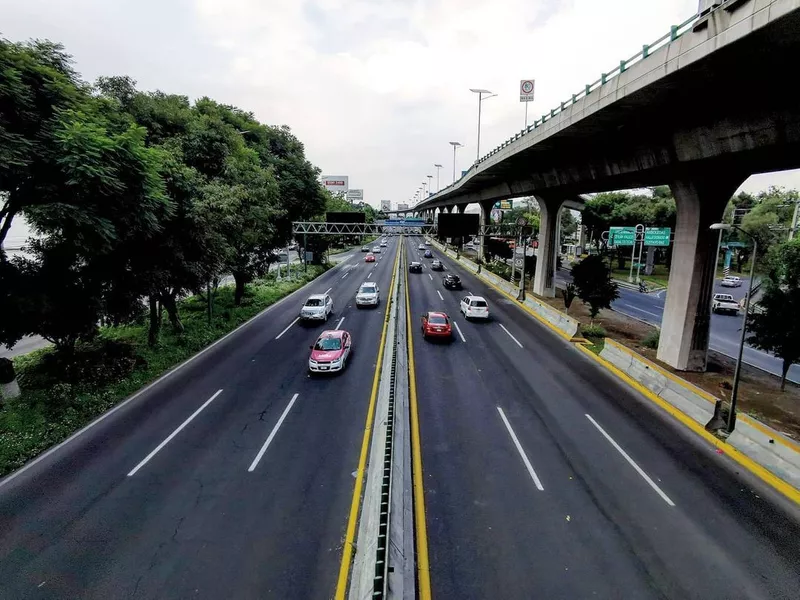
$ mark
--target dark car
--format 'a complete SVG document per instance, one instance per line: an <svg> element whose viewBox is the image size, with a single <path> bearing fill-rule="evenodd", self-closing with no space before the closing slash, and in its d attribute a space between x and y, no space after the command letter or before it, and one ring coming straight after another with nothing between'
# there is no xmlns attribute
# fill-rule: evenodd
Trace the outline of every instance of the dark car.
<svg viewBox="0 0 800 600"><path fill-rule="evenodd" d="M427 258L432 258L433 256L431 250L426 250L424 254L424 257Z"/></svg>
<svg viewBox="0 0 800 600"><path fill-rule="evenodd" d="M421 263L417 262L411 262L409 266L409 272L414 273L422 273L422 267Z"/></svg>
<svg viewBox="0 0 800 600"><path fill-rule="evenodd" d="M446 289L462 290L462 284L460 279L458 276L451 273L449 273L443 277L443 284Z"/></svg>
<svg viewBox="0 0 800 600"><path fill-rule="evenodd" d="M431 264L431 270L436 271L443 271L444 269L442 262L439 260L433 260Z"/></svg>

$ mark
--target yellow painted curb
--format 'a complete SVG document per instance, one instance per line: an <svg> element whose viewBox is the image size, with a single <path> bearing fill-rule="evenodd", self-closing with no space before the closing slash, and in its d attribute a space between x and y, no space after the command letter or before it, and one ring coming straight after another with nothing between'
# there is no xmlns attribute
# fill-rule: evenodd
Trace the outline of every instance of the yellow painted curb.
<svg viewBox="0 0 800 600"><path fill-rule="evenodd" d="M719 439L710 433L693 419L653 393L647 388L601 357L595 354L582 344L576 344L578 349L646 397L703 439L722 451L742 466L790 499L800 505L800 491L732 446Z"/></svg>
<svg viewBox="0 0 800 600"><path fill-rule="evenodd" d="M408 270L404 268L407 323L407 337L411 431L412 466L415 524L416 560L417 564L418 596L419 600L431 600L430 569L428 547L424 492L424 485L421 448L421 440L413 345L412 328L412 323L408 282Z"/></svg>
<svg viewBox="0 0 800 600"><path fill-rule="evenodd" d="M645 357L635 352L623 345L607 337L606 342L636 359L645 363L655 371L663 375L675 383L703 398L714 405L718 399L708 392L677 376L671 373ZM797 444L781 435L775 431L771 431L766 426L754 419L746 415L737 412L737 419L745 422L763 433L780 444L796 452L800 453L800 445Z"/></svg>
<svg viewBox="0 0 800 600"><path fill-rule="evenodd" d="M345 600L349 579L354 547L354 543L364 481L365 472L374 420L375 409L382 365L383 361L385 344L391 307L391 299L395 284L400 257L402 250L399 243L396 257L392 279L387 297L385 316L380 342L363 437L361 446L359 459L343 549L342 560L340 567L335 595L335 600Z"/></svg>

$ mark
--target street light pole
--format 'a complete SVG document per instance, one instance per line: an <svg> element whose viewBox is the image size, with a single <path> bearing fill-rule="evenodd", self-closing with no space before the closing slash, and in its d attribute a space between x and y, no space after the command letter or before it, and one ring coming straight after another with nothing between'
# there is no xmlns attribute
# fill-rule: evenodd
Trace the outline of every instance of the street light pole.
<svg viewBox="0 0 800 600"><path fill-rule="evenodd" d="M427 175L428 183L428 190L429 196L432 192L431 193L432 184L432 175Z"/></svg>
<svg viewBox="0 0 800 600"><path fill-rule="evenodd" d="M450 143L453 147L453 185L456 180L456 152L458 148L464 146L459 142L455 141L451 141Z"/></svg>
<svg viewBox="0 0 800 600"><path fill-rule="evenodd" d="M753 251L751 257L750 273L747 294L745 298L744 313L742 324L740 342L733 380L730 405L730 409L727 422L727 429L728 435L734 431L736 422L736 408L741 371L741 367L747 330L747 322L749 311L749 307L752 293L754 276L754 270L757 254L757 240L754 236L737 226L723 223L711 224L710 229L715 230L726 230L735 229L743 233L752 239L753 245Z"/></svg>
<svg viewBox="0 0 800 600"><path fill-rule="evenodd" d="M436 164L433 166L437 169L436 174L437 172L436 178L437 176L437 193L441 190L440 183L440 170L443 166L440 164Z"/></svg>
<svg viewBox="0 0 800 600"><path fill-rule="evenodd" d="M481 112L482 100L497 96L488 90L484 89L475 89L471 88L470 91L478 95L478 122L477 127L476 162L480 159L480 147L481 125ZM484 98L484 94L488 95Z"/></svg>

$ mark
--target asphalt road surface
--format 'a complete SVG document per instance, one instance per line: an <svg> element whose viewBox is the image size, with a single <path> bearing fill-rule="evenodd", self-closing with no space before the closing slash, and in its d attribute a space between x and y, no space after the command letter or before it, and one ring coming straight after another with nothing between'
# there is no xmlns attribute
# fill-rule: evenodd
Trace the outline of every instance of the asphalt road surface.
<svg viewBox="0 0 800 600"><path fill-rule="evenodd" d="M661 324L668 289L656 292L644 293L620 287L620 297L612 303L612 309L657 326ZM733 358L737 358L741 335L742 314L737 316L718 314L712 314L711 320L710 345L711 349ZM780 376L783 362L773 355L746 345L743 354L743 361L770 373ZM744 278L742 287L735 288L722 287L719 280L715 281L714 293L729 293L739 302L746 296L749 278ZM795 364L790 367L787 379L800 384L800 365ZM571 281L571 276L568 271L562 270L557 273L557 278L563 281Z"/></svg>
<svg viewBox="0 0 800 600"><path fill-rule="evenodd" d="M356 309L353 298L362 280L377 281L383 294L388 293L397 241L392 239L377 263L366 263L358 252L312 284L266 312L63 447L0 486L0 599L113 599L118 598L299 599L331 598L335 588L350 503L384 317L385 295L378 310ZM306 372L309 346L323 329L340 326L354 335L354 354L343 375L327 378L310 378ZM294 321L306 296L330 289L335 309L327 324L304 326Z"/></svg>
<svg viewBox="0 0 800 600"><path fill-rule="evenodd" d="M800 597L800 530L796 511L754 479L736 475L736 465L690 435L567 343L435 249L433 254L461 277L466 291L447 291L411 238L407 256L426 265L421 274L408 274L413 328L432 589L435 599L626 598L718 599ZM445 310L459 328L451 344L425 342L420 334L419 316L427 310ZM467 322L459 312L459 300L468 292L486 297L492 317L488 322Z"/></svg>

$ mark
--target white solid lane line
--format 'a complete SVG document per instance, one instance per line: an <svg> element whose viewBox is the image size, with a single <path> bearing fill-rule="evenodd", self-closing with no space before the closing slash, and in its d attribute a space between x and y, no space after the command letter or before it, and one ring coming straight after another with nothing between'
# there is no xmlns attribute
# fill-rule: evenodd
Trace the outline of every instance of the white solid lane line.
<svg viewBox="0 0 800 600"><path fill-rule="evenodd" d="M204 409L216 398L220 395L223 390L221 389L214 394L189 417L179 426L163 441L152 451L133 469L126 475L129 477L134 475L182 430Z"/></svg>
<svg viewBox="0 0 800 600"><path fill-rule="evenodd" d="M532 479L538 490L545 491L527 456L510 424L505 415L501 407L497 405L497 409L525 465Z"/></svg>
<svg viewBox="0 0 800 600"><path fill-rule="evenodd" d="M462 342L466 343L466 340L460 328L456 322L454 321L453 320L453 325L454 325L462 341Z"/></svg>
<svg viewBox="0 0 800 600"><path fill-rule="evenodd" d="M300 317L298 317L293 321L281 332L277 335L275 339L279 339L295 324L299 321Z"/></svg>
<svg viewBox="0 0 800 600"><path fill-rule="evenodd" d="M429 273L429 277L432 282L433 280L431 273L430 275Z"/></svg>
<svg viewBox="0 0 800 600"><path fill-rule="evenodd" d="M669 506L676 506L673 502L660 488L633 460L615 441L589 414L584 414L598 430L614 447L637 472L659 495Z"/></svg>
<svg viewBox="0 0 800 600"><path fill-rule="evenodd" d="M335 328L337 331L341 326L341 325L345 319L345 317L342 317L337 324Z"/></svg>
<svg viewBox="0 0 800 600"><path fill-rule="evenodd" d="M290 411L299 395L298 393L295 393L272 430L264 444L261 448L248 469L248 472L253 472L274 438L277 432Z"/></svg>
<svg viewBox="0 0 800 600"><path fill-rule="evenodd" d="M506 329L504 325L500 324L499 325L515 343L521 348L523 348L523 345Z"/></svg>
<svg viewBox="0 0 800 600"><path fill-rule="evenodd" d="M437 289L437 293L442 301L443 301L443 297L440 291L438 290Z"/></svg>

